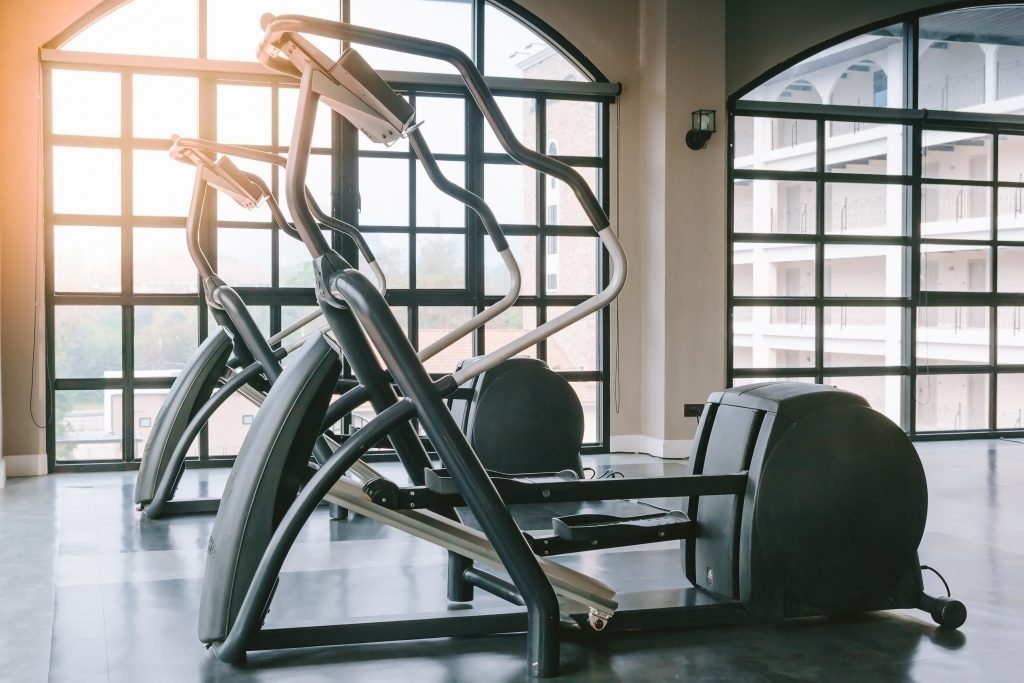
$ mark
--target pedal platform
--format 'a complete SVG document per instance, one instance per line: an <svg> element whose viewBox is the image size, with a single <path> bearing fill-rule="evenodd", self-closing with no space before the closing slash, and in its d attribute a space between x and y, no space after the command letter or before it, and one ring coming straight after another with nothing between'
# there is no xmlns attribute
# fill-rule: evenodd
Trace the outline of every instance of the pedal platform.
<svg viewBox="0 0 1024 683"><path fill-rule="evenodd" d="M686 514L678 511L670 511L654 514L626 517L611 515L589 513L552 518L553 537L535 537L527 534L528 541L538 555L549 555L579 552L585 550L638 545L663 541L691 538L696 534L697 524L688 518Z"/></svg>

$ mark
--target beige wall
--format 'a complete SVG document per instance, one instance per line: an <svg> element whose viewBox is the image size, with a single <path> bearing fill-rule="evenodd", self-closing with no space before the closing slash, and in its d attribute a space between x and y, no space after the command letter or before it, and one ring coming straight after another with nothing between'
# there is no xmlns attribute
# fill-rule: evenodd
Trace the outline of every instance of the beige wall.
<svg viewBox="0 0 1024 683"><path fill-rule="evenodd" d="M39 48L96 4L99 0L4 0L0 5L0 62L3 66L4 82L0 92L0 147L3 151L3 162L0 166L0 277L0 367L2 371L2 446L4 455L40 453L44 451L44 433L32 425L28 408L30 392L36 255L42 253L41 212L41 129ZM41 382L34 393L38 400L36 416L44 414ZM40 287L39 341L43 338L41 325L43 306Z"/></svg>

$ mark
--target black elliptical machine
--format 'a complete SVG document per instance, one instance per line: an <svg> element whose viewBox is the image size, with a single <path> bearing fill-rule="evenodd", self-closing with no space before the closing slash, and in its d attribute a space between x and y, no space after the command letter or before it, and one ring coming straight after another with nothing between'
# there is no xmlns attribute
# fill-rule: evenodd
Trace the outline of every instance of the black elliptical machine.
<svg viewBox="0 0 1024 683"><path fill-rule="evenodd" d="M904 433L857 395L825 386L783 383L738 388L712 395L705 405L687 476L583 481L562 473L509 476L487 471L444 402L460 388L530 346L612 302L624 283L626 260L606 215L583 179L567 165L522 146L512 134L478 70L464 53L441 43L309 17L267 15L261 58L273 68L302 79L286 178L290 201L301 198L318 98L340 112L359 107L356 124L372 138L383 142L405 134L420 160L430 155L410 107L350 48L334 63L309 46L302 33L444 60L453 65L506 151L518 162L568 183L580 200L609 255L610 282L597 295L503 347L437 380L430 377L385 302L366 277L325 244L308 209L296 205L296 226L315 261L318 299L337 341L322 335L306 344L273 387L244 446L246 457L235 469L210 537L200 610L199 637L224 661L239 662L247 651L387 640L526 631L526 670L533 676L557 676L563 614L581 629L608 631L677 627L902 608L924 609L943 627L957 628L967 616L961 602L925 595L917 553L927 510L927 488L919 456ZM466 602L478 587L510 602L508 613L466 610L447 614L363 620L327 625L281 628L264 627L281 566L304 523L323 497L449 548L449 599ZM632 594L621 603L606 585L550 562L549 556L675 539L682 541L680 589L671 601L664 593L647 600ZM362 386L373 398L378 415L333 454L299 491L285 474L305 463L332 392L344 352ZM609 515L577 515L553 518L551 534L525 533L516 526L509 505L612 500L649 497L685 498L682 509L626 518ZM347 474L374 443L390 436L413 484L377 497L348 481ZM434 468L424 454L404 453L396 438L414 419L424 428L444 467ZM480 535L452 520L452 508L467 505L483 530ZM489 234L500 253L508 248L500 231ZM380 352L386 372L370 349Z"/></svg>

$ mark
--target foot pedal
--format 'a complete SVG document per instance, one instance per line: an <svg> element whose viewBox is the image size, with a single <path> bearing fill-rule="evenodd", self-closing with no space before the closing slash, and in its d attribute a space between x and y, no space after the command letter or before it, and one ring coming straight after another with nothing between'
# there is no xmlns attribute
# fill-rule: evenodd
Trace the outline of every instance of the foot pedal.
<svg viewBox="0 0 1024 683"><path fill-rule="evenodd" d="M621 517L599 514L582 514L559 517L552 520L553 531L558 538L575 543L588 543L595 547L656 542L662 540L679 539L692 536L696 530L696 524L680 511L633 517Z"/></svg>

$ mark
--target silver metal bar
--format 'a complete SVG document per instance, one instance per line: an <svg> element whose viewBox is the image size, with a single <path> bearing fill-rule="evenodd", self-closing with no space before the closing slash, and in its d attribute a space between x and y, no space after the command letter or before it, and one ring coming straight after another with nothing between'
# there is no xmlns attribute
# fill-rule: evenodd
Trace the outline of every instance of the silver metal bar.
<svg viewBox="0 0 1024 683"><path fill-rule="evenodd" d="M361 487L342 477L331 489L325 500L443 547L469 559L500 569L504 567L490 543L482 533L430 511L403 510L396 511L372 503ZM538 562L551 583L556 594L604 615L607 620L618 608L614 590L605 583L541 556Z"/></svg>
<svg viewBox="0 0 1024 683"><path fill-rule="evenodd" d="M319 308L282 330L268 339L268 343L272 345L280 341L303 327L307 324L317 319L322 316L322 312ZM288 348L290 349L297 348L294 344ZM309 337L311 335L304 335L303 340Z"/></svg>
<svg viewBox="0 0 1024 683"><path fill-rule="evenodd" d="M614 300L624 284L626 275L626 260L620 244L609 226L597 232L601 242L609 252L612 269L609 284L601 292L562 314L527 332L523 336L488 354L467 363L459 370L452 374L453 379L460 385L469 380L496 366L520 352L549 337L604 307Z"/></svg>

